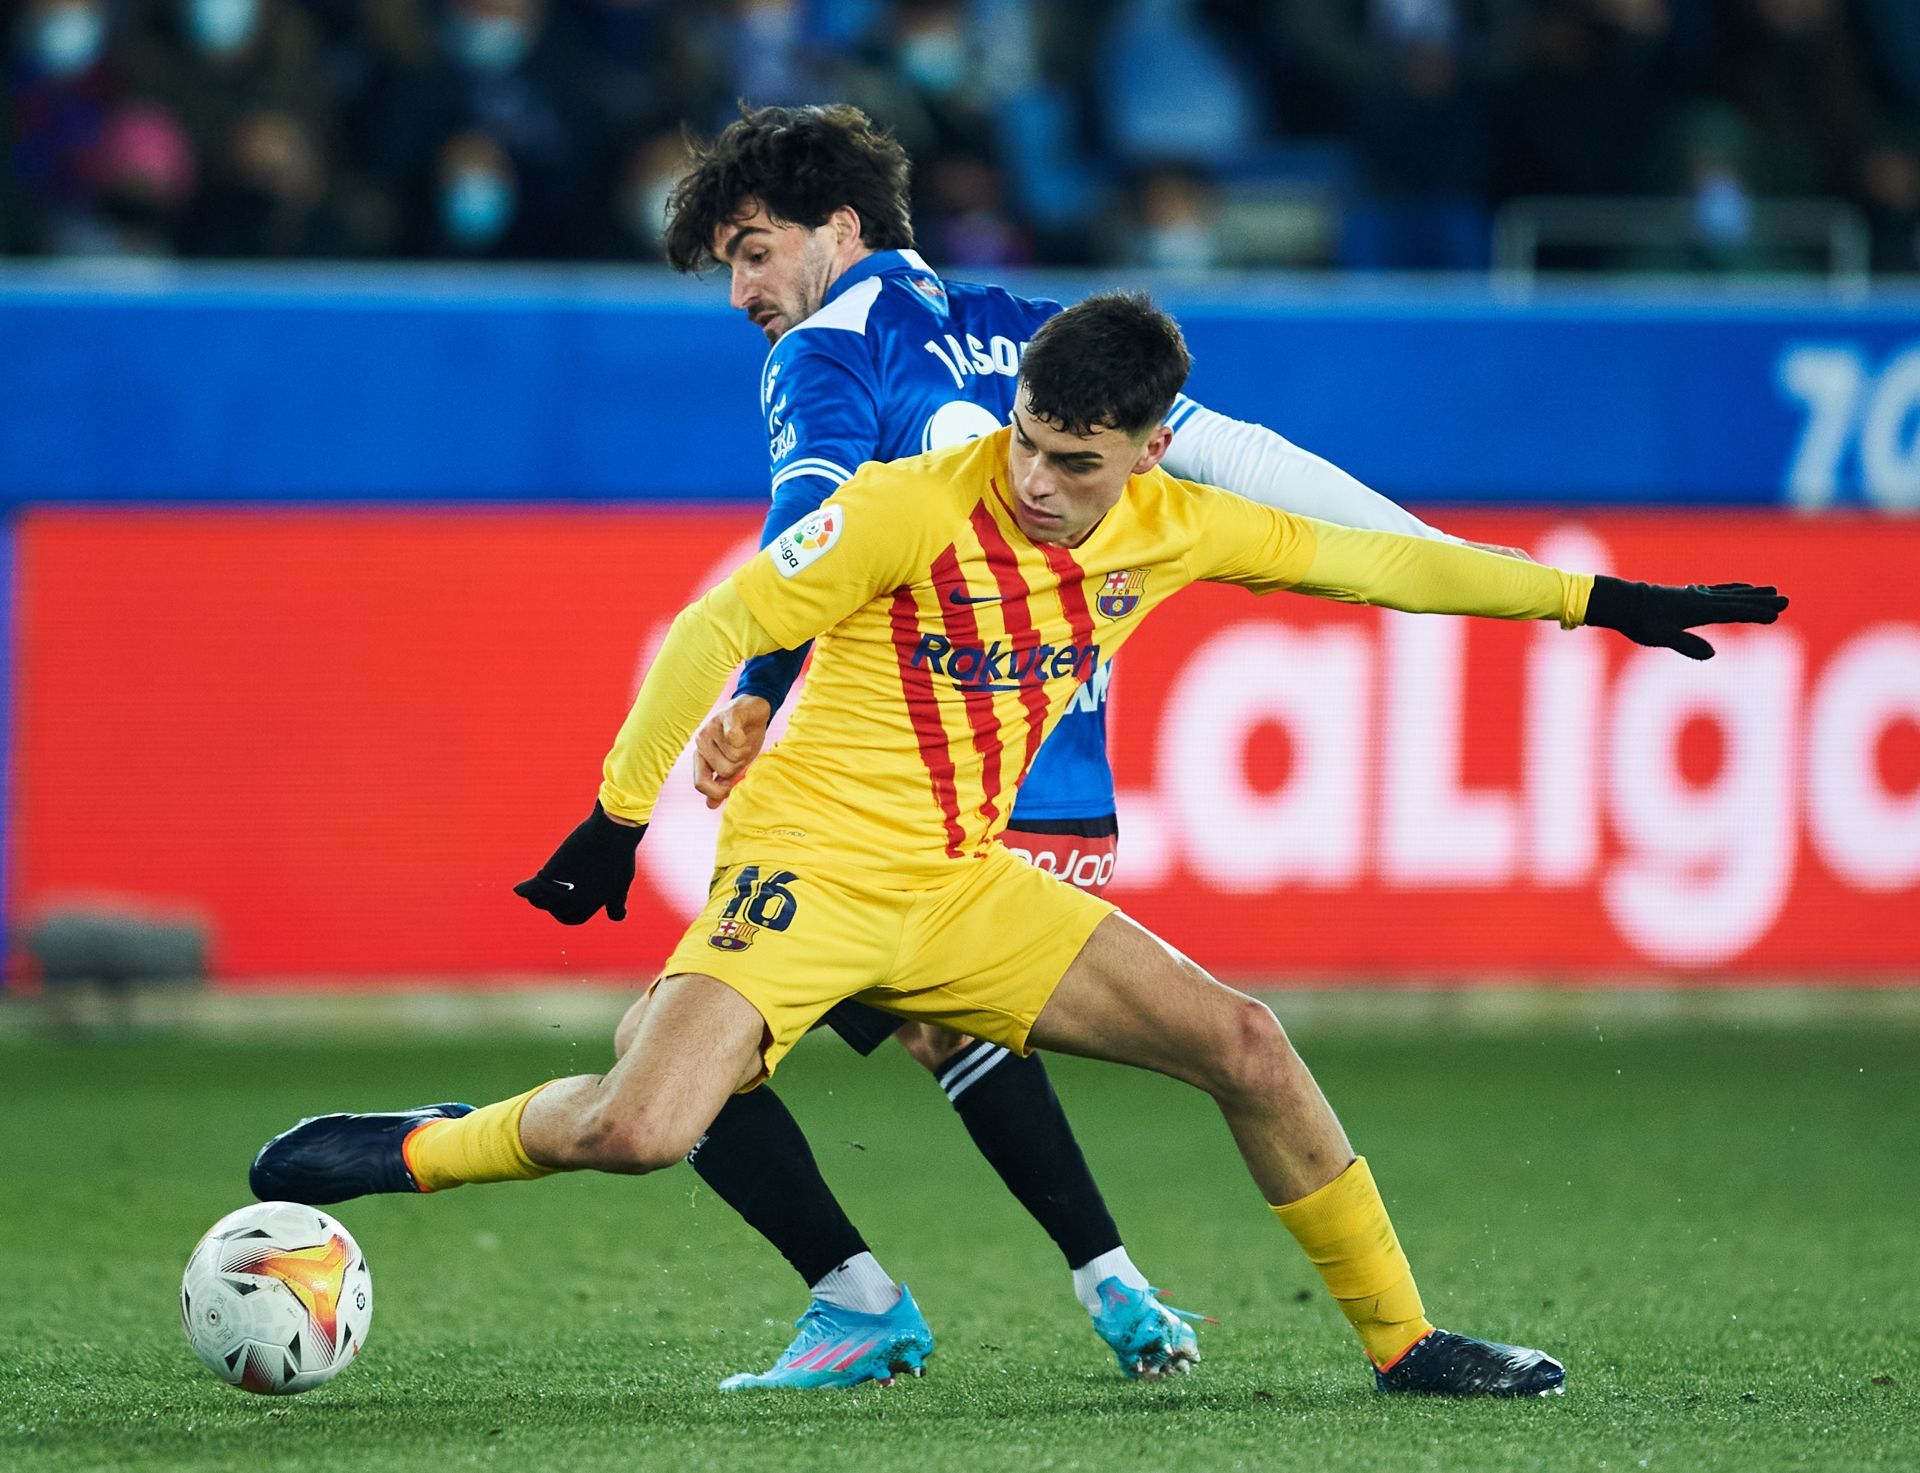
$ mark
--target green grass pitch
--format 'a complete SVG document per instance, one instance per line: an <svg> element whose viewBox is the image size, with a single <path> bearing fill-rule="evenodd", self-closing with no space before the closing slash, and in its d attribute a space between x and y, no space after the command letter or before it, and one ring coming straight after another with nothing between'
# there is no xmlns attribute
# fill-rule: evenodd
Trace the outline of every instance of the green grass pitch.
<svg viewBox="0 0 1920 1473"><path fill-rule="evenodd" d="M972 1151L951 1109L897 1049L863 1064L832 1040L809 1041L782 1071L781 1084L872 1246L923 1302L940 1342L927 1379L883 1390L721 1396L718 1377L771 1361L803 1301L798 1282L683 1168L646 1180L583 1177L348 1204L338 1212L369 1253L377 1296L368 1350L335 1384L297 1399L260 1399L221 1386L192 1360L177 1325L177 1278L196 1236L245 1197L244 1165L259 1141L303 1112L501 1096L547 1076L600 1066L611 1023L509 1030L495 1037L264 1028L253 1036L154 1037L96 1044L0 1037L0 1467L9 1470L767 1469L1640 1469L1920 1466L1920 1186L1920 1025L1905 1011L1839 999L1797 1024L1598 1010L1521 1028L1444 1021L1393 1027L1313 1009L1295 1036L1379 1177L1437 1322L1549 1348L1569 1365L1567 1395L1528 1403L1408 1403L1377 1397L1345 1326L1246 1179L1210 1105L1179 1086L1114 1068L1060 1060L1055 1075L1136 1258L1180 1304L1214 1314L1194 1377L1163 1386L1124 1383L1070 1296L1064 1266Z"/></svg>

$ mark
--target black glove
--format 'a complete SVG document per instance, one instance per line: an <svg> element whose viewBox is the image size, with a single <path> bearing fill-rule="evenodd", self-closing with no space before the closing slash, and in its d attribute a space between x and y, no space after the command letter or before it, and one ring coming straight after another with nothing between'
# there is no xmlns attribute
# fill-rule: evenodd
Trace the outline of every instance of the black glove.
<svg viewBox="0 0 1920 1473"><path fill-rule="evenodd" d="M1712 658L1715 649L1702 637L1686 632L1695 625L1727 623L1773 624L1789 601L1773 587L1737 583L1678 587L1627 581L1596 574L1584 622L1589 626L1610 628L1645 646L1671 648L1697 661Z"/></svg>
<svg viewBox="0 0 1920 1473"><path fill-rule="evenodd" d="M647 825L628 826L614 821L596 801L593 813L569 834L535 876L516 885L513 891L568 926L583 924L604 906L610 921L625 919L627 895L635 873L635 853Z"/></svg>

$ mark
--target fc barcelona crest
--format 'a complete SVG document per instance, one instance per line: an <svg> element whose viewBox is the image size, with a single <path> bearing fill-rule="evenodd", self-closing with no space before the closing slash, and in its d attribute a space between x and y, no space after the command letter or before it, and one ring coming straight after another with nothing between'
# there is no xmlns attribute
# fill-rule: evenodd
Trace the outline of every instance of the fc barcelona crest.
<svg viewBox="0 0 1920 1473"><path fill-rule="evenodd" d="M1103 582L1096 599L1096 607L1099 614L1106 619L1120 619L1132 613L1140 601L1142 589L1148 573L1147 569L1129 569L1110 573Z"/></svg>
<svg viewBox="0 0 1920 1473"><path fill-rule="evenodd" d="M736 919L723 919L718 922L714 931L708 938L708 944L715 949L731 952L743 951L750 947L759 929L756 925Z"/></svg>

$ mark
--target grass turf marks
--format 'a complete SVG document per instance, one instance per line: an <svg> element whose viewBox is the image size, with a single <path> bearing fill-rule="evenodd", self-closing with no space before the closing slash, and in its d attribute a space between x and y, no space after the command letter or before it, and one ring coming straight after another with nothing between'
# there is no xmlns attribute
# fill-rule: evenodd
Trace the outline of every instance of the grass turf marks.
<svg viewBox="0 0 1920 1473"><path fill-rule="evenodd" d="M772 1361L804 1301L792 1274L683 1168L644 1181L583 1177L342 1205L375 1273L376 1308L367 1352L328 1389L289 1400L254 1398L218 1385L194 1363L177 1327L177 1278L198 1233L243 1200L250 1151L302 1112L501 1096L605 1057L596 1032L452 1039L156 1040L89 1046L0 1041L7 1169L0 1190L0 1467L15 1469L753 1468L956 1467L1690 1468L1920 1464L1920 1361L1909 1347L1920 1304L1913 1223L1920 1214L1920 1036L1910 1027L1828 1021L1792 1028L1709 1025L1376 1030L1315 1021L1299 1043L1378 1174L1436 1321L1549 1349L1569 1364L1568 1395L1538 1404L1408 1403L1377 1398L1344 1324L1247 1180L1210 1104L1178 1086L1104 1066L1058 1061L1054 1074L1135 1257L1178 1304L1215 1314L1195 1377L1162 1387L1126 1384L1084 1322L1055 1251L991 1176L941 1095L895 1050L866 1065L831 1040L806 1044L779 1079L829 1175L884 1263L913 1286L939 1338L928 1379L886 1391L720 1396L719 1376Z"/></svg>

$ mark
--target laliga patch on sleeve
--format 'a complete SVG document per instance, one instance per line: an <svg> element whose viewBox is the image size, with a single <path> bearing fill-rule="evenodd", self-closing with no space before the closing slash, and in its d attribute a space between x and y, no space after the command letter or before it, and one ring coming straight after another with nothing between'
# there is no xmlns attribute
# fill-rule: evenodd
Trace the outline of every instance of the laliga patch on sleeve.
<svg viewBox="0 0 1920 1473"><path fill-rule="evenodd" d="M840 538L845 524L846 512L843 506L830 502L806 516L782 533L768 546L767 553L783 577L792 577L830 550Z"/></svg>

